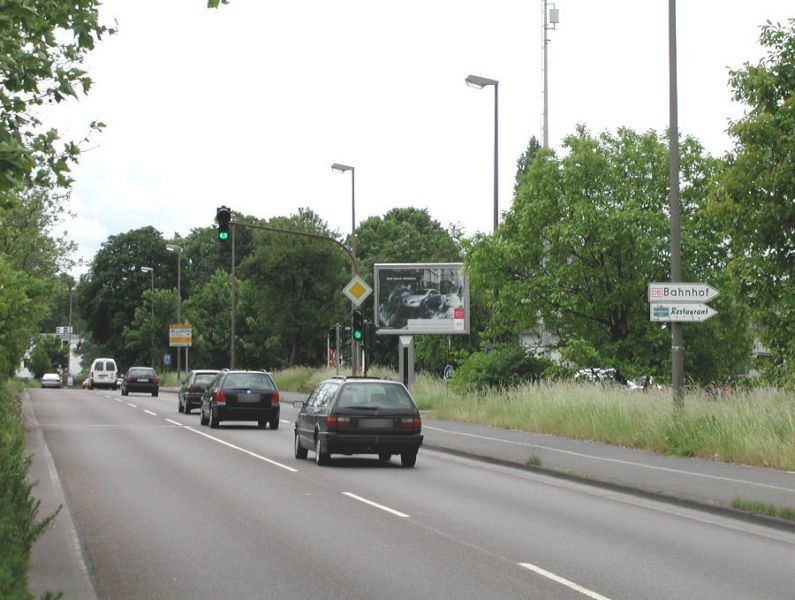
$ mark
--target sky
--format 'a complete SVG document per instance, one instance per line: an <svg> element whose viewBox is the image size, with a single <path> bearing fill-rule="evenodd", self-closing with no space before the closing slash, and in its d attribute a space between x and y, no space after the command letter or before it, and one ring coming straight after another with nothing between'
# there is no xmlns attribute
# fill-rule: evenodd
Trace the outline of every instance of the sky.
<svg viewBox="0 0 795 600"><path fill-rule="evenodd" d="M69 139L83 138L92 120L105 122L105 131L92 137L75 170L69 209L75 215L60 226L80 248L76 257L89 261L108 237L152 224L167 238L212 225L217 206L264 219L293 214L303 207L311 209L340 234L351 232L351 174L331 171L332 162L354 166L356 223L398 207L423 207L445 227L456 224L468 235L491 232L493 208L494 91L465 86L469 74L499 80L499 210L510 208L517 160L532 136L542 140L543 82L543 0L404 0L400 3L375 0L235 0L216 10L206 8L206 0L107 0L100 11L104 22L118 25L118 33L101 41L84 65L95 82L88 96L57 106L46 118ZM558 8L561 22L548 35L549 146L561 153L562 140L582 123L594 134L623 127L662 132L668 127L668 0L562 0L548 5ZM728 70L762 58L758 28L768 20L782 22L793 15L791 0L681 0L677 4L679 132L698 138L710 154L722 155L734 147L726 132L729 120L741 117L745 108L732 101Z"/></svg>

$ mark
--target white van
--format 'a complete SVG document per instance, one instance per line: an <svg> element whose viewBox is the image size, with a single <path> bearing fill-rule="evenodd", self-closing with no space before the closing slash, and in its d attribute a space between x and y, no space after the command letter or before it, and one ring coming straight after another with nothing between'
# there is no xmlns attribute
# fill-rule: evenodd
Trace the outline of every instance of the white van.
<svg viewBox="0 0 795 600"><path fill-rule="evenodd" d="M114 359L110 358L97 358L92 363L90 368L88 377L89 383L89 389L93 389L96 387L106 387L117 390L117 367Z"/></svg>

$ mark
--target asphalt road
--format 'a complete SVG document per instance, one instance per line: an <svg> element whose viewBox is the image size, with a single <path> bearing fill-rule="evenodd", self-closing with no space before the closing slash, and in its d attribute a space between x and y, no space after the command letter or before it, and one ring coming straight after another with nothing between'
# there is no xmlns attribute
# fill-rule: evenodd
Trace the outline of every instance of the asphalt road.
<svg viewBox="0 0 795 600"><path fill-rule="evenodd" d="M402 469L397 458L385 466L372 457L334 457L328 468L292 456L292 407L283 401L281 429L259 430L251 424L224 424L216 431L199 425L199 416L178 414L175 395L121 397L118 391L30 390L31 405L64 492L84 557L99 599L162 598L343 598L348 599L465 598L619 599L694 598L705 599L792 598L795 587L795 534L521 470L422 449L415 469Z"/></svg>

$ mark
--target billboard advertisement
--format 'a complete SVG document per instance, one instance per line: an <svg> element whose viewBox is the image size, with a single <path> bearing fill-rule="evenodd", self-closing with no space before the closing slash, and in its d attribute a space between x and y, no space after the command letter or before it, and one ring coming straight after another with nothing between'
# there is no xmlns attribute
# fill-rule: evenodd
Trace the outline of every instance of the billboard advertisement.
<svg viewBox="0 0 795 600"><path fill-rule="evenodd" d="M419 334L468 334L470 326L469 283L463 269L463 263L403 263L399 264L374 264L375 298L374 306L376 330L378 334L410 335Z"/></svg>

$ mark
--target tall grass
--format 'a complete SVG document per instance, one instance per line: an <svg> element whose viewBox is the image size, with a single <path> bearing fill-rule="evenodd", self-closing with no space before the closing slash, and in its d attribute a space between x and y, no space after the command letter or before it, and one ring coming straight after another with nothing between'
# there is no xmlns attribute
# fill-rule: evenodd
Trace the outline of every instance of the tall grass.
<svg viewBox="0 0 795 600"><path fill-rule="evenodd" d="M418 375L412 392L420 408L431 412L432 417L595 441L682 456L693 456L795 471L795 395L780 390L760 389L715 399L699 392L686 394L682 412L674 409L671 393L654 390L641 392L618 386L566 383L529 384L518 388L465 393L457 392L438 379L427 375ZM280 389L294 389L307 392L333 372L308 369L298 371L291 369L287 378L276 373ZM380 371L378 376L396 378L394 372Z"/></svg>

